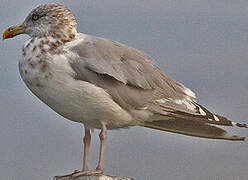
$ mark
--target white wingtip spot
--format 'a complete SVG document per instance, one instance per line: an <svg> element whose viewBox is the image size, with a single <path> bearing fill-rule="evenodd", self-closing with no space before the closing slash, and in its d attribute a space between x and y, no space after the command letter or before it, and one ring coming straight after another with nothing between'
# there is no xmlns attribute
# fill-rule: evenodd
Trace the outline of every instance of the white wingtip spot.
<svg viewBox="0 0 248 180"><path fill-rule="evenodd" d="M232 123L233 126L237 126L237 123L233 122Z"/></svg>
<svg viewBox="0 0 248 180"><path fill-rule="evenodd" d="M185 94L191 97L196 98L196 96L194 92L188 88L184 87L185 88L184 91Z"/></svg>
<svg viewBox="0 0 248 180"><path fill-rule="evenodd" d="M200 114L206 116L206 114L204 110L202 110L199 106L199 110Z"/></svg>
<svg viewBox="0 0 248 180"><path fill-rule="evenodd" d="M217 116L213 114L213 116L216 121L220 121L220 120Z"/></svg>

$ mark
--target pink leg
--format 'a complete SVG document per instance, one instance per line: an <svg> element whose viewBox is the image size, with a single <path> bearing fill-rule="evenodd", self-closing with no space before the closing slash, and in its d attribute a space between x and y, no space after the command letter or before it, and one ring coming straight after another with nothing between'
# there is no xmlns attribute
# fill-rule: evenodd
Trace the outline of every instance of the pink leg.
<svg viewBox="0 0 248 180"><path fill-rule="evenodd" d="M91 139L90 129L86 127L85 128L85 135L83 140L84 144L84 150L83 165L83 171L88 171L88 163L89 151Z"/></svg>
<svg viewBox="0 0 248 180"><path fill-rule="evenodd" d="M88 175L99 174L103 173L104 165L104 150L106 142L107 133L107 129L105 125L103 125L102 129L99 135L100 141L100 151L98 165L96 169L94 170L88 170L88 155L89 147L90 143L85 143L84 152L84 162L83 171L77 171L72 174L72 178L75 178L81 176ZM87 139L87 136L85 136L85 139Z"/></svg>
<svg viewBox="0 0 248 180"><path fill-rule="evenodd" d="M86 173L91 171L88 170L88 161L89 153L91 138L90 129L88 127L84 126L85 131L85 135L83 139L84 144L84 148L83 165L83 170L81 171L77 170L76 169L73 173L61 176L55 176L54 178L55 180L60 178L67 177L74 177L74 176L76 177L77 175L80 176L80 174L84 175L88 174Z"/></svg>
<svg viewBox="0 0 248 180"><path fill-rule="evenodd" d="M106 142L107 134L107 129L105 125L103 125L102 129L99 135L100 141L100 151L98 165L96 169L97 170L99 170L103 172L104 166L104 150Z"/></svg>
<svg viewBox="0 0 248 180"><path fill-rule="evenodd" d="M88 170L88 160L90 144L91 138L90 129L86 127L85 128L84 144L84 150L83 165L83 169L84 170L80 171L77 170L70 174L62 176L55 176L54 178L55 180L61 178L66 177L70 177L73 179L80 176L91 175L95 174L99 174L103 173L104 165L104 150L106 141L107 133L107 129L105 125L103 125L101 131L99 135L100 141L100 151L98 165L96 169L94 170Z"/></svg>

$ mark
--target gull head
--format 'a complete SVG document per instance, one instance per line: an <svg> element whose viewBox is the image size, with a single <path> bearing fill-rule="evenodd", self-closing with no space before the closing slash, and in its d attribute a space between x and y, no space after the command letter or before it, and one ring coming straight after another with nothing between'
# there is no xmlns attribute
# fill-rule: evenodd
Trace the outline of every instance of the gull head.
<svg viewBox="0 0 248 180"><path fill-rule="evenodd" d="M71 11L66 7L62 5L53 3L42 5L41 5L31 11L22 24L12 26L5 30L3 34L3 39L13 38L17 35L22 34L26 34L32 37L42 37L51 36L54 38L61 39L61 40L66 42L70 41L75 38L75 36L77 32L77 23L75 18Z"/></svg>

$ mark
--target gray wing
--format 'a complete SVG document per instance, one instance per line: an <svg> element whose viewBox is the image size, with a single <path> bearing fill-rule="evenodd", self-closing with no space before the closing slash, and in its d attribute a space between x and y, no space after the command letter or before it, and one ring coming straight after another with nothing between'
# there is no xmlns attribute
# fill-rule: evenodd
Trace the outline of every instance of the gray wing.
<svg viewBox="0 0 248 180"><path fill-rule="evenodd" d="M127 110L144 108L151 111L156 114L163 116L165 115L170 117L196 121L198 122L233 126L232 122L221 116L213 114L203 107L196 103L194 93L179 83L169 77L160 71L151 58L142 52L117 42L106 39L91 36L87 36L84 40L70 48L70 50L78 55L77 58L70 59L71 66L76 73L76 79L90 82L106 90L110 94L114 101Z"/></svg>
<svg viewBox="0 0 248 180"><path fill-rule="evenodd" d="M140 108L144 107L151 102L157 99L165 98L180 99L187 97L193 98L193 93L187 94L188 89L162 73L149 56L142 52L119 43L105 39L91 36L87 36L82 42L70 48L70 50L78 55L78 57L70 61L72 67L77 74L76 78L94 83L96 85L103 88L120 104L118 100L123 99L129 108Z"/></svg>

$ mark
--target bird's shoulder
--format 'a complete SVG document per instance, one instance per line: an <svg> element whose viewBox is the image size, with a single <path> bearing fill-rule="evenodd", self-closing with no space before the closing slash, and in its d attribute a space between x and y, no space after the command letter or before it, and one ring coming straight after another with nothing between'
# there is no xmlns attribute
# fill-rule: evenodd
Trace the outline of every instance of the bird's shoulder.
<svg viewBox="0 0 248 180"><path fill-rule="evenodd" d="M89 35L79 33L76 37L76 38L72 44L70 44L70 50L78 55L83 58L98 59L104 59L110 61L121 62L125 60L131 60L136 61L140 63L144 63L145 62L152 65L155 65L154 60L144 52L131 47L119 42L110 39Z"/></svg>

